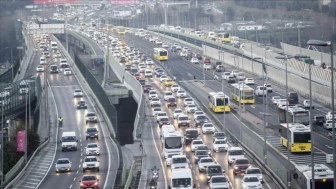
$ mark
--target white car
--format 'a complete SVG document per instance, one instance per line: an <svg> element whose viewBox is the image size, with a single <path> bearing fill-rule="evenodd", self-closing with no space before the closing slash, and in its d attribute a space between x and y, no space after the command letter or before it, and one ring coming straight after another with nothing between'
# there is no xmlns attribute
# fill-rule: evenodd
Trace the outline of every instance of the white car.
<svg viewBox="0 0 336 189"><path fill-rule="evenodd" d="M275 105L277 105L279 100L282 98L279 96L273 96L271 99L272 103Z"/></svg>
<svg viewBox="0 0 336 189"><path fill-rule="evenodd" d="M209 63L204 63L203 65L203 69L206 70L211 70L212 68L211 64Z"/></svg>
<svg viewBox="0 0 336 189"><path fill-rule="evenodd" d="M203 146L204 144L202 140L198 139L194 140L191 142L191 150L193 153L196 149L197 151L197 149L199 146Z"/></svg>
<svg viewBox="0 0 336 189"><path fill-rule="evenodd" d="M133 58L132 61L133 64L139 64L140 63L140 59L136 58Z"/></svg>
<svg viewBox="0 0 336 189"><path fill-rule="evenodd" d="M162 43L162 48L169 48L169 45L164 43Z"/></svg>
<svg viewBox="0 0 336 189"><path fill-rule="evenodd" d="M140 66L139 68L139 72L144 73L146 69L146 66Z"/></svg>
<svg viewBox="0 0 336 189"><path fill-rule="evenodd" d="M83 97L83 91L82 93L81 89L75 89L74 93L73 94L74 97Z"/></svg>
<svg viewBox="0 0 336 189"><path fill-rule="evenodd" d="M264 84L265 85L263 86L267 88L267 92L273 92L273 90L271 84Z"/></svg>
<svg viewBox="0 0 336 189"><path fill-rule="evenodd" d="M213 158L209 157L205 157L201 158L198 162L198 166L199 172L204 172L206 170L207 166L216 164L216 163Z"/></svg>
<svg viewBox="0 0 336 189"><path fill-rule="evenodd" d="M223 72L222 77L222 79L227 80L228 80L229 77L232 77L230 72Z"/></svg>
<svg viewBox="0 0 336 189"><path fill-rule="evenodd" d="M64 71L64 75L71 75L72 73L70 68L65 68Z"/></svg>
<svg viewBox="0 0 336 189"><path fill-rule="evenodd" d="M225 189L229 189L230 187L229 182L226 176L222 175L215 175L217 176L212 176L209 182L209 185L210 189L217 189L215 188L221 189L219 188Z"/></svg>
<svg viewBox="0 0 336 189"><path fill-rule="evenodd" d="M170 98L175 98L172 92L168 91L165 91L164 94L164 100L166 101Z"/></svg>
<svg viewBox="0 0 336 189"><path fill-rule="evenodd" d="M149 38L150 43L151 42L155 42L155 38L153 37L151 38Z"/></svg>
<svg viewBox="0 0 336 189"><path fill-rule="evenodd" d="M44 72L44 66L40 65L38 65L36 69L37 72Z"/></svg>
<svg viewBox="0 0 336 189"><path fill-rule="evenodd" d="M159 78L160 82L166 81L165 80L169 78L165 75L163 75Z"/></svg>
<svg viewBox="0 0 336 189"><path fill-rule="evenodd" d="M155 44L160 45L162 45L163 42L161 40L157 40L156 39Z"/></svg>
<svg viewBox="0 0 336 189"><path fill-rule="evenodd" d="M114 51L113 54L114 57L119 57L120 56L120 52L118 51Z"/></svg>
<svg viewBox="0 0 336 189"><path fill-rule="evenodd" d="M187 93L186 92L182 90L178 90L176 93L177 98L183 98L187 97Z"/></svg>
<svg viewBox="0 0 336 189"><path fill-rule="evenodd" d="M310 108L310 100L304 100L303 103L303 107L306 108ZM312 101L312 105L311 108L314 109L314 105Z"/></svg>
<svg viewBox="0 0 336 189"><path fill-rule="evenodd" d="M83 172L85 172L87 170L97 170L98 173L99 171L99 161L97 157L95 156L86 156L83 161L82 168L83 166Z"/></svg>
<svg viewBox="0 0 336 189"><path fill-rule="evenodd" d="M181 109L175 109L173 113L173 118L175 119L179 117L177 116L183 115L183 110Z"/></svg>
<svg viewBox="0 0 336 189"><path fill-rule="evenodd" d="M145 77L152 77L153 75L152 71L148 69L146 69L145 72Z"/></svg>
<svg viewBox="0 0 336 189"><path fill-rule="evenodd" d="M262 185L258 178L259 177L253 176L249 176L245 175L242 180L241 183L242 181L242 188L245 189L252 189L250 188L257 189L261 189L262 187Z"/></svg>
<svg viewBox="0 0 336 189"><path fill-rule="evenodd" d="M247 169L246 168L245 175L248 176L256 176L262 184L264 182L262 172L259 168L255 167L251 167Z"/></svg>
<svg viewBox="0 0 336 189"><path fill-rule="evenodd" d="M171 90L172 92L176 92L181 89L180 88L177 84L176 84L174 84L171 86Z"/></svg>
<svg viewBox="0 0 336 189"><path fill-rule="evenodd" d="M162 104L159 98L152 98L150 101L150 105L151 107L156 106L161 106Z"/></svg>
<svg viewBox="0 0 336 189"><path fill-rule="evenodd" d="M46 64L46 59L43 55L41 58L40 56L40 64Z"/></svg>
<svg viewBox="0 0 336 189"><path fill-rule="evenodd" d="M261 86L257 86L255 90L255 95L258 96L265 96L267 94L267 90L266 87Z"/></svg>
<svg viewBox="0 0 336 189"><path fill-rule="evenodd" d="M60 58L61 56L62 55L58 52L54 54L55 59L56 58Z"/></svg>
<svg viewBox="0 0 336 189"><path fill-rule="evenodd" d="M245 74L244 72L239 72L237 76L235 77L239 80L237 81L244 81L246 79Z"/></svg>
<svg viewBox="0 0 336 189"><path fill-rule="evenodd" d="M186 126L190 127L190 120L188 116L186 115L179 115L177 119L177 124L180 129L180 126Z"/></svg>
<svg viewBox="0 0 336 189"><path fill-rule="evenodd" d="M174 155L173 157L172 155L171 162L171 167L172 169L183 168L188 168L189 166L189 161L186 156L187 155Z"/></svg>
<svg viewBox="0 0 336 189"><path fill-rule="evenodd" d="M152 59L146 59L146 65L154 65L154 63Z"/></svg>
<svg viewBox="0 0 336 189"><path fill-rule="evenodd" d="M184 57L188 54L185 52L181 51L180 54L181 57Z"/></svg>
<svg viewBox="0 0 336 189"><path fill-rule="evenodd" d="M194 58L191 58L190 62L196 64L200 63L199 62L199 61L196 57L192 57Z"/></svg>
<svg viewBox="0 0 336 189"><path fill-rule="evenodd" d="M193 99L191 98L185 98L184 101L184 106L193 105L195 105L195 103Z"/></svg>
<svg viewBox="0 0 336 189"><path fill-rule="evenodd" d="M328 112L326 115L326 120L328 120L332 119L332 112ZM336 119L336 113L334 113L334 119Z"/></svg>
<svg viewBox="0 0 336 189"><path fill-rule="evenodd" d="M154 117L160 112L162 112L162 109L159 107L155 107L157 108L152 108L152 116Z"/></svg>
<svg viewBox="0 0 336 189"><path fill-rule="evenodd" d="M197 108L195 104L191 104L185 107L185 112L188 113L193 113L198 110L197 109Z"/></svg>
<svg viewBox="0 0 336 189"><path fill-rule="evenodd" d="M209 133L213 134L215 132L215 128L213 124L211 123L204 123L202 126L202 133L204 134Z"/></svg>
<svg viewBox="0 0 336 189"><path fill-rule="evenodd" d="M168 114L166 112L162 111L160 113L159 111L156 115L157 122L162 118L168 117Z"/></svg>
<svg viewBox="0 0 336 189"><path fill-rule="evenodd" d="M194 115L193 113L194 118L199 115L205 115L203 111L195 111Z"/></svg>
<svg viewBox="0 0 336 189"><path fill-rule="evenodd" d="M99 147L98 144L94 143L88 143L86 147L85 146L85 151L87 156L90 155L99 155L100 153Z"/></svg>
<svg viewBox="0 0 336 189"><path fill-rule="evenodd" d="M244 82L246 85L254 85L255 83L254 79L252 78L246 78Z"/></svg>
<svg viewBox="0 0 336 189"><path fill-rule="evenodd" d="M213 143L213 151L216 152L221 152L225 151L225 153L228 149L228 144L226 139L215 139Z"/></svg>
<svg viewBox="0 0 336 189"><path fill-rule="evenodd" d="M244 157L244 151L239 147L229 147L228 150L228 164L230 165L237 159L245 158Z"/></svg>
<svg viewBox="0 0 336 189"><path fill-rule="evenodd" d="M157 94L156 90L150 90L149 93L149 100L151 100L153 98L158 98L158 94Z"/></svg>
<svg viewBox="0 0 336 189"><path fill-rule="evenodd" d="M326 120L324 124L323 122L323 128L328 129L326 130L331 130L332 128L333 120L331 119L327 120Z"/></svg>

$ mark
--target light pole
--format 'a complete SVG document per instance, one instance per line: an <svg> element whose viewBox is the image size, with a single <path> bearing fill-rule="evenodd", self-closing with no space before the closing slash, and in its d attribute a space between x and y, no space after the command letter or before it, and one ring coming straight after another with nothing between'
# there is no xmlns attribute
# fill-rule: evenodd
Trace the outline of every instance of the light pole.
<svg viewBox="0 0 336 189"><path fill-rule="evenodd" d="M333 45L331 42L331 41L310 40L307 43L307 45L311 45L316 46L325 47L329 46L330 47L331 61L331 107L332 120L335 120L334 110L335 106L334 101L334 70L333 49ZM334 177L333 188L336 188L336 184L335 180L336 176L336 166L335 159L336 155L335 136L335 121L332 121L332 140L333 158L334 162L333 163ZM311 107L311 104L310 105Z"/></svg>

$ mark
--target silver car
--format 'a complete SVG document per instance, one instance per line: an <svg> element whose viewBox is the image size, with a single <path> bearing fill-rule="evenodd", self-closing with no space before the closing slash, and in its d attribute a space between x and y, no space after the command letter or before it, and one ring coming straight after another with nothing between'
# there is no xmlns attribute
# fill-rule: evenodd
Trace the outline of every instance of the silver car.
<svg viewBox="0 0 336 189"><path fill-rule="evenodd" d="M63 172L71 172L71 161L67 158L60 158L62 159L58 159L55 164L56 173Z"/></svg>

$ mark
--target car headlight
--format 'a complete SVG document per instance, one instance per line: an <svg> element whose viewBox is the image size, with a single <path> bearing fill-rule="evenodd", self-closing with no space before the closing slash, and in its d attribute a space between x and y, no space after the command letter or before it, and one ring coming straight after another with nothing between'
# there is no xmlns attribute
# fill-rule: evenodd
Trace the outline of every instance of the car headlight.
<svg viewBox="0 0 336 189"><path fill-rule="evenodd" d="M209 179L212 177L208 176L206 177Z"/></svg>
<svg viewBox="0 0 336 189"><path fill-rule="evenodd" d="M259 184L257 185L260 187L263 185Z"/></svg>
<svg viewBox="0 0 336 189"><path fill-rule="evenodd" d="M260 181L262 179L264 178L261 176L259 176Z"/></svg>
<svg viewBox="0 0 336 189"><path fill-rule="evenodd" d="M97 186L98 184L98 182L96 182L95 181L94 186Z"/></svg>
<svg viewBox="0 0 336 189"><path fill-rule="evenodd" d="M99 163L97 163L94 165L98 167L99 165Z"/></svg>
<svg viewBox="0 0 336 189"><path fill-rule="evenodd" d="M238 169L240 167L235 166L234 169Z"/></svg>
<svg viewBox="0 0 336 189"><path fill-rule="evenodd" d="M99 134L97 133L94 135L97 136Z"/></svg>
<svg viewBox="0 0 336 189"><path fill-rule="evenodd" d="M80 183L80 186L84 186L84 184L82 183Z"/></svg>
<svg viewBox="0 0 336 189"><path fill-rule="evenodd" d="M83 164L83 167L86 168L88 166L85 164Z"/></svg>

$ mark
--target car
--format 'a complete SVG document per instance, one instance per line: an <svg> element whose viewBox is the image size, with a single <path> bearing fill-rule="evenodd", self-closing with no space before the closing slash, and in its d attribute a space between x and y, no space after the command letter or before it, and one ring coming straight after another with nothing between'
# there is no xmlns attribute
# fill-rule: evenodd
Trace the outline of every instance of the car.
<svg viewBox="0 0 336 189"><path fill-rule="evenodd" d="M195 111L193 115L194 118L199 115L205 115L203 111Z"/></svg>
<svg viewBox="0 0 336 189"><path fill-rule="evenodd" d="M68 68L69 66L69 64L68 64L66 59L60 59L60 67L63 68Z"/></svg>
<svg viewBox="0 0 336 189"><path fill-rule="evenodd" d="M69 68L65 68L64 70L64 74L65 76L68 75L72 75L71 69Z"/></svg>
<svg viewBox="0 0 336 189"><path fill-rule="evenodd" d="M159 108L162 104L159 98L152 98L150 101L150 105L151 107L155 106L159 106Z"/></svg>
<svg viewBox="0 0 336 189"><path fill-rule="evenodd" d="M334 122L336 122L330 119L328 120L326 120L323 124L323 128L328 129L326 130L331 130L332 128L333 121Z"/></svg>
<svg viewBox="0 0 336 189"><path fill-rule="evenodd" d="M119 62L122 63L126 63L127 61L127 60L125 56L121 56L119 59Z"/></svg>
<svg viewBox="0 0 336 189"><path fill-rule="evenodd" d="M125 65L125 70L126 70L130 71L132 67L130 64L126 64L128 65Z"/></svg>
<svg viewBox="0 0 336 189"><path fill-rule="evenodd" d="M40 64L46 64L46 58L43 56L41 56L40 59Z"/></svg>
<svg viewBox="0 0 336 189"><path fill-rule="evenodd" d="M264 84L264 88L265 86L267 90L267 92L272 93L273 91L271 84Z"/></svg>
<svg viewBox="0 0 336 189"><path fill-rule="evenodd" d="M99 139L98 132L97 128L93 127L88 127L86 130L86 140L90 139L88 138L93 138L98 140Z"/></svg>
<svg viewBox="0 0 336 189"><path fill-rule="evenodd" d="M212 133L212 135L215 131L215 128L213 124L211 123L204 123L202 126L202 133L204 134L208 133Z"/></svg>
<svg viewBox="0 0 336 189"><path fill-rule="evenodd" d="M211 59L209 58L204 58L203 64L204 63L211 63Z"/></svg>
<svg viewBox="0 0 336 189"><path fill-rule="evenodd" d="M177 107L177 102L176 98L172 97L174 98L168 98L167 103L168 108L171 107Z"/></svg>
<svg viewBox="0 0 336 189"><path fill-rule="evenodd" d="M160 112L162 112L162 109L159 107L155 107L157 108L152 108L152 116L154 117L155 116Z"/></svg>
<svg viewBox="0 0 336 189"><path fill-rule="evenodd" d="M159 82L163 82L169 78L165 75L161 75L163 76L160 76L159 80L161 81Z"/></svg>
<svg viewBox="0 0 336 189"><path fill-rule="evenodd" d="M152 77L153 75L152 71L148 69L146 69L145 72L145 77Z"/></svg>
<svg viewBox="0 0 336 189"><path fill-rule="evenodd" d="M245 84L248 85L254 85L255 83L253 78L246 78L244 81Z"/></svg>
<svg viewBox="0 0 336 189"><path fill-rule="evenodd" d="M83 100L81 100L77 102L77 109L87 109L87 105L85 101Z"/></svg>
<svg viewBox="0 0 336 189"><path fill-rule="evenodd" d="M191 98L185 98L184 101L184 106L193 105L195 105L195 103L193 99Z"/></svg>
<svg viewBox="0 0 336 189"><path fill-rule="evenodd" d="M146 80L144 79L139 79L138 82L142 85L140 86L144 87L146 83Z"/></svg>
<svg viewBox="0 0 336 189"><path fill-rule="evenodd" d="M217 176L212 176L209 182L209 185L210 189L217 189L215 188L222 189L229 189L230 187L229 181L225 175L215 175Z"/></svg>
<svg viewBox="0 0 336 189"><path fill-rule="evenodd" d="M158 119L158 123L160 128L164 125L170 125L171 123L171 121L170 121L168 116L164 116L166 117L161 117Z"/></svg>
<svg viewBox="0 0 336 189"><path fill-rule="evenodd" d="M204 145L203 141L200 139L195 139L197 140L193 140L191 143L191 150L193 153L196 149L197 151L197 147L200 146Z"/></svg>
<svg viewBox="0 0 336 189"><path fill-rule="evenodd" d="M155 71L155 76L159 78L162 76L166 75L165 74L163 70L160 69Z"/></svg>
<svg viewBox="0 0 336 189"><path fill-rule="evenodd" d="M169 48L169 45L168 44L162 43L161 47L162 45L162 48Z"/></svg>
<svg viewBox="0 0 336 189"><path fill-rule="evenodd" d="M150 92L148 91L152 90L152 85L150 84L145 84L143 87L144 92Z"/></svg>
<svg viewBox="0 0 336 189"><path fill-rule="evenodd" d="M185 112L188 113L193 113L197 110L197 106L193 104L191 104L185 107Z"/></svg>
<svg viewBox="0 0 336 189"><path fill-rule="evenodd" d="M172 157L176 155L181 155L177 153L178 154L169 153L166 159L166 164L167 166L171 166L172 161Z"/></svg>
<svg viewBox="0 0 336 189"><path fill-rule="evenodd" d="M194 64L198 64L199 63L199 59L195 58L197 57L192 57L194 58L191 58L190 62Z"/></svg>
<svg viewBox="0 0 336 189"><path fill-rule="evenodd" d="M190 124L190 120L188 116L186 115L179 115L177 119L177 123L179 128L181 127L179 126L188 126L189 128Z"/></svg>
<svg viewBox="0 0 336 189"><path fill-rule="evenodd" d="M134 76L134 75L139 73L139 70L137 68L131 67L130 72L130 74Z"/></svg>
<svg viewBox="0 0 336 189"><path fill-rule="evenodd" d="M82 93L81 89L75 89L73 95L73 97L83 97L83 91Z"/></svg>
<svg viewBox="0 0 336 189"><path fill-rule="evenodd" d="M86 116L86 124L91 122L96 123L98 122L97 116L96 116L95 112L87 112L85 118Z"/></svg>
<svg viewBox="0 0 336 189"><path fill-rule="evenodd" d="M246 169L248 169L250 167L250 163L248 159L246 158L238 158L240 159L236 159L233 163L233 168L234 166L233 173L235 175L236 175L240 173L245 173Z"/></svg>
<svg viewBox="0 0 336 189"><path fill-rule="evenodd" d="M132 64L139 64L140 63L140 59L138 58L133 58L132 60Z"/></svg>
<svg viewBox="0 0 336 189"><path fill-rule="evenodd" d="M158 94L157 94L156 90L150 90L149 93L149 100L151 100L153 98L158 98Z"/></svg>
<svg viewBox="0 0 336 189"><path fill-rule="evenodd" d="M220 139L227 140L227 138L224 132L215 132L212 137L214 142L216 139Z"/></svg>
<svg viewBox="0 0 336 189"><path fill-rule="evenodd" d="M244 151L239 147L229 147L228 150L228 164L231 165L232 165L233 162L237 159L244 158Z"/></svg>
<svg viewBox="0 0 336 189"><path fill-rule="evenodd" d="M324 115L315 115L313 119L313 123L316 125L323 126L324 122L325 124L326 119Z"/></svg>
<svg viewBox="0 0 336 189"><path fill-rule="evenodd" d="M198 52L195 56L198 60L202 60L202 55L199 53Z"/></svg>
<svg viewBox="0 0 336 189"><path fill-rule="evenodd" d="M257 86L255 90L255 95L258 96L265 96L267 93L267 88L262 86Z"/></svg>
<svg viewBox="0 0 336 189"><path fill-rule="evenodd" d="M170 98L174 98L174 97L173 93L169 91L165 91L164 94L164 100L166 101Z"/></svg>
<svg viewBox="0 0 336 189"><path fill-rule="evenodd" d="M199 172L205 172L208 166L215 165L216 163L213 158L209 157L205 157L201 158L198 162L198 168Z"/></svg>
<svg viewBox="0 0 336 189"><path fill-rule="evenodd" d="M215 176L223 176L224 171L225 172L222 168L221 165L217 164L213 164L215 165L211 165L207 166L205 173L206 174L207 182L208 183L209 183L212 177Z"/></svg>
<svg viewBox="0 0 336 189"><path fill-rule="evenodd" d="M54 52L54 57L57 58L58 58L62 57L60 52L56 52L55 54Z"/></svg>
<svg viewBox="0 0 336 189"><path fill-rule="evenodd" d="M154 65L154 63L152 59L146 59L146 65Z"/></svg>
<svg viewBox="0 0 336 189"><path fill-rule="evenodd" d="M63 172L71 172L71 161L67 158L61 158L57 160L55 164L55 167L56 173Z"/></svg>
<svg viewBox="0 0 336 189"><path fill-rule="evenodd" d="M50 73L59 73L58 68L58 66L56 65L51 65L50 68Z"/></svg>
<svg viewBox="0 0 336 189"><path fill-rule="evenodd" d="M262 184L264 182L263 177L262 171L258 168L256 167L251 167L247 169L246 168L245 175L246 176L256 176L259 180Z"/></svg>
<svg viewBox="0 0 336 189"><path fill-rule="evenodd" d="M137 80L141 79L141 75L138 73L136 73L133 75L136 79Z"/></svg>
<svg viewBox="0 0 336 189"><path fill-rule="evenodd" d="M171 91L174 92L178 92L176 91L180 90L180 88L178 84L172 84L171 87Z"/></svg>
<svg viewBox="0 0 336 189"><path fill-rule="evenodd" d="M195 127L202 126L204 123L208 123L209 121L209 120L206 115L196 115L198 116L194 116Z"/></svg>
<svg viewBox="0 0 336 189"><path fill-rule="evenodd" d="M332 119L332 112L331 111L327 113L325 117L327 121L328 120ZM334 119L336 119L336 113L334 113Z"/></svg>
<svg viewBox="0 0 336 189"><path fill-rule="evenodd" d="M279 96L272 96L271 100L272 104L277 105L279 100L282 98Z"/></svg>
<svg viewBox="0 0 336 189"><path fill-rule="evenodd" d="M185 130L184 139L184 144L186 145L190 144L193 140L199 139L200 134L199 134L197 129L193 128L189 128Z"/></svg>
<svg viewBox="0 0 336 189"><path fill-rule="evenodd" d="M213 151L216 152L224 152L222 151L226 152L228 149L228 145L227 140L223 139L215 139L213 143Z"/></svg>
<svg viewBox="0 0 336 189"><path fill-rule="evenodd" d="M203 69L206 70L211 70L212 68L211 64L209 63L204 63L203 65Z"/></svg>
<svg viewBox="0 0 336 189"><path fill-rule="evenodd" d="M139 66L139 72L144 73L146 70L146 66Z"/></svg>
<svg viewBox="0 0 336 189"><path fill-rule="evenodd" d="M183 110L181 109L175 109L173 113L173 118L175 119L179 117L177 116L183 115Z"/></svg>
<svg viewBox="0 0 336 189"><path fill-rule="evenodd" d="M258 178L259 177L253 176L249 176L245 175L242 180L241 182L242 184L242 188L245 189L252 189L250 188L257 189L261 189L262 187L262 185Z"/></svg>
<svg viewBox="0 0 336 189"><path fill-rule="evenodd" d="M177 98L183 98L187 97L187 93L183 90L178 90L176 93Z"/></svg>
<svg viewBox="0 0 336 189"><path fill-rule="evenodd" d="M310 108L310 100L303 100L303 108ZM312 105L311 108L314 109L314 105L312 101Z"/></svg>
<svg viewBox="0 0 336 189"><path fill-rule="evenodd" d="M115 57L119 57L120 56L120 52L117 50L113 52L113 56Z"/></svg>
<svg viewBox="0 0 336 189"><path fill-rule="evenodd" d="M150 37L152 38L149 38L150 43L151 42L155 42L155 38L154 37Z"/></svg>
<svg viewBox="0 0 336 189"><path fill-rule="evenodd" d="M183 51L181 51L179 55L182 57L186 57L187 55L187 53Z"/></svg>
<svg viewBox="0 0 336 189"><path fill-rule="evenodd" d="M39 64L36 68L36 71L39 72L44 72L44 66L40 65Z"/></svg>
<svg viewBox="0 0 336 189"><path fill-rule="evenodd" d="M80 184L80 189L99 189L99 178L98 180L97 176L93 175L83 175L80 181L79 180Z"/></svg>
<svg viewBox="0 0 336 189"><path fill-rule="evenodd" d="M186 156L187 155L175 155L171 157L171 167L172 169L185 168L189 168L189 161Z"/></svg>
<svg viewBox="0 0 336 189"><path fill-rule="evenodd" d="M204 150L209 154L207 155L212 156L211 151L211 150L208 146L203 144L203 145L198 146L197 149L198 150Z"/></svg>
<svg viewBox="0 0 336 189"><path fill-rule="evenodd" d="M216 73L217 72L221 72L225 71L225 69L223 65L217 65L215 68Z"/></svg>
<svg viewBox="0 0 336 189"><path fill-rule="evenodd" d="M82 165L83 169L83 173L84 172L87 170L97 170L95 171L99 172L99 161L97 157L95 156L86 156L83 161Z"/></svg>
<svg viewBox="0 0 336 189"><path fill-rule="evenodd" d="M175 82L171 79L167 79L165 80L164 81L164 85L165 87L169 87L173 85L174 83Z"/></svg>
<svg viewBox="0 0 336 189"><path fill-rule="evenodd" d="M231 77L228 77L227 82L230 83L235 83L236 81L234 77L233 76L229 76Z"/></svg>
<svg viewBox="0 0 336 189"><path fill-rule="evenodd" d="M162 117L168 117L168 116L167 112L161 111L162 112L158 112L156 116L158 117L156 117L157 121L158 122L160 121L158 120Z"/></svg>
<svg viewBox="0 0 336 189"><path fill-rule="evenodd" d="M162 45L162 41L160 40L157 40L156 39L155 44L159 45Z"/></svg>
<svg viewBox="0 0 336 189"><path fill-rule="evenodd" d="M195 149L194 158L194 163L197 164L198 164L198 162L201 158L206 157L210 157L207 151L205 150L199 150Z"/></svg>
<svg viewBox="0 0 336 189"><path fill-rule="evenodd" d="M245 81L246 80L245 73L244 72L240 72L236 75L236 79L239 81Z"/></svg>
<svg viewBox="0 0 336 189"><path fill-rule="evenodd" d="M86 147L85 148L85 152L87 156L90 155L100 155L100 152L99 147L97 143L88 143Z"/></svg>

